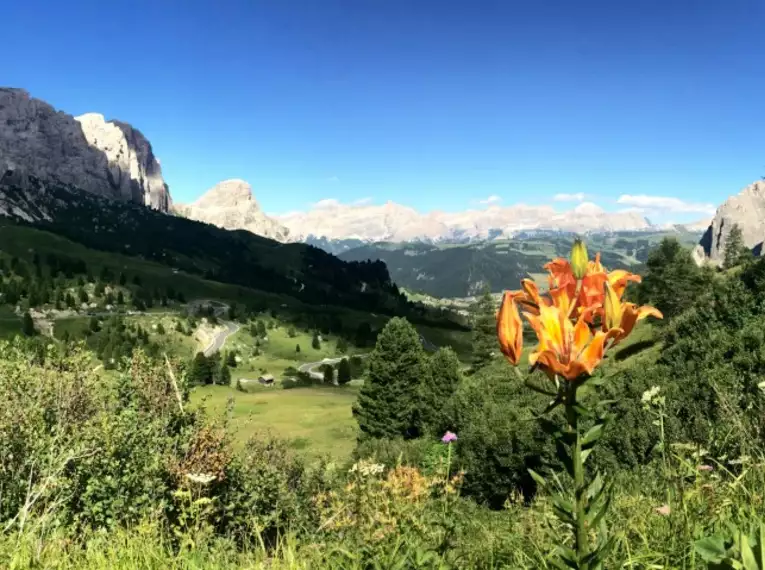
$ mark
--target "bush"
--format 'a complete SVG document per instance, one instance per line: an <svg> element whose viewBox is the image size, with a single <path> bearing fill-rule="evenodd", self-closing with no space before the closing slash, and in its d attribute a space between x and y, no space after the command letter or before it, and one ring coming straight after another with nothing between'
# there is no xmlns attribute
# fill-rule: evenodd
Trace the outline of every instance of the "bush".
<svg viewBox="0 0 765 570"><path fill-rule="evenodd" d="M466 471L463 492L492 508L501 508L511 494L518 492L529 498L536 493L537 485L528 473L529 468L539 471L545 463L551 463L554 452L550 438L543 431L536 417L548 402L518 382L506 362L498 360L482 369L465 381L450 403L450 415L455 423L454 428L459 438L455 446L457 464Z"/></svg>

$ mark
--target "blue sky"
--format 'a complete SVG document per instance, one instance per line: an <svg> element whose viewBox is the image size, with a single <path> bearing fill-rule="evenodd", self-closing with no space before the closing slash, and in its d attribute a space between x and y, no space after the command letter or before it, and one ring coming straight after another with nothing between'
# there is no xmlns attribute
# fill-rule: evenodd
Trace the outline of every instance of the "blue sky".
<svg viewBox="0 0 765 570"><path fill-rule="evenodd" d="M581 194L608 209L643 207L652 218L683 221L704 217L704 211L765 173L765 44L761 40L765 9L763 0L307 0L44 2L30 0L4 6L3 49L0 54L2 84L20 87L72 114L94 111L132 123L150 138L176 201L190 201L222 178L248 179L266 212L278 213L303 208L322 199L396 201L422 210L462 210L494 196L497 203L545 204L566 193L572 200L558 203L562 209L574 206Z"/></svg>

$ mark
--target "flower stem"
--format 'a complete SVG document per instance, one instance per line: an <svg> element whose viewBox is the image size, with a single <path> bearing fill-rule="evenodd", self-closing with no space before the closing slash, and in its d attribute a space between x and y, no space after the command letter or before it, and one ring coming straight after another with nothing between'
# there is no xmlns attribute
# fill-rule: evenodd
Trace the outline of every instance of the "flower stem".
<svg viewBox="0 0 765 570"><path fill-rule="evenodd" d="M586 522L586 491L584 465L582 454L582 436L579 425L579 415L576 409L577 384L572 382L568 390L568 396L566 400L566 416L571 432L575 434L575 440L572 451L572 458L574 481L575 507L574 519L575 527L575 548L579 562L585 559L589 553L589 543Z"/></svg>

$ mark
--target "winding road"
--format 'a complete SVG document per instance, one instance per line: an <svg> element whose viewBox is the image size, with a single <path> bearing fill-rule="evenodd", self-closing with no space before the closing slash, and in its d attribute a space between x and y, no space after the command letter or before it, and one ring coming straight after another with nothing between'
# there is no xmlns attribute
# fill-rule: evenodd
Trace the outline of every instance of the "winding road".
<svg viewBox="0 0 765 570"><path fill-rule="evenodd" d="M298 371L301 372L307 373L314 379L319 380L323 380L323 372L316 372L316 368L324 364L334 365L340 362L344 358L349 358L352 356L350 355L337 358L326 358L321 361L302 364L298 367ZM359 354L357 355L353 355L361 358L368 356L368 354Z"/></svg>
<svg viewBox="0 0 765 570"><path fill-rule="evenodd" d="M225 328L214 336L207 348L203 350L204 355L208 357L222 349L227 338L237 332L241 328L238 324L231 322L226 322L224 324Z"/></svg>

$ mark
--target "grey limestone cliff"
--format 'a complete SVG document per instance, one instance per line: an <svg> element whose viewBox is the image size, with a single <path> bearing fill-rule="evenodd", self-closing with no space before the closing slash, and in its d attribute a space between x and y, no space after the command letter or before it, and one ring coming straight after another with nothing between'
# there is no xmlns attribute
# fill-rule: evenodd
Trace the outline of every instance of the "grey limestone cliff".
<svg viewBox="0 0 765 570"><path fill-rule="evenodd" d="M32 97L22 89L0 88L0 179L5 183L23 184L27 176L54 183L62 183L105 198L142 204L167 212L171 204L169 192L162 175L160 166L147 139L137 130L126 123L105 120L102 115L91 113L77 118L55 109L47 103Z"/></svg>

